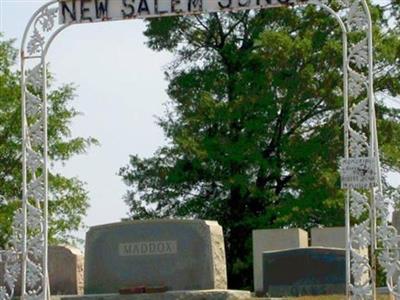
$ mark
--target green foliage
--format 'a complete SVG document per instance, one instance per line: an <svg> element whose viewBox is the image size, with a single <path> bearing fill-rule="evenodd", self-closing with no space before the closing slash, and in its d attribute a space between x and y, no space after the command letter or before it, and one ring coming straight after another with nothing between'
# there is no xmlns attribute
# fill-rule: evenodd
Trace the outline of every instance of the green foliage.
<svg viewBox="0 0 400 300"><path fill-rule="evenodd" d="M20 159L21 147L21 119L19 73L13 70L15 66L16 52L12 42L1 39L0 44L0 192L2 197L0 201L0 248L4 247L11 233L11 224L14 211L19 205L22 178L21 173L22 168ZM49 239L51 243L69 242L74 244L75 238L69 233L82 227L82 223L88 207L88 195L83 183L76 178L68 178L50 171L49 178L49 210L50 218ZM52 162L65 162L75 154L84 153L91 144L97 144L96 140L92 138L73 138L69 128L71 120L79 114L70 104L74 97L74 87L70 85L65 85L55 89L51 89L48 97L49 103L48 120L49 156Z"/></svg>
<svg viewBox="0 0 400 300"><path fill-rule="evenodd" d="M259 11L150 20L147 27L148 46L157 51L166 50L173 52L176 57L166 73L169 83L168 93L171 99L167 106L166 115L158 120L170 144L162 147L150 158L131 156L129 164L119 171L129 188L125 199L130 208L131 218L178 217L189 217L218 220L224 229L227 252L229 282L230 288L250 288L252 279L251 262L251 230L261 228L335 226L344 225L344 196L339 183L338 160L343 154L342 56L341 33L336 21L314 7L294 9L281 8ZM390 13L379 7L372 7L375 24L376 64L376 91L379 96L400 94L400 72L399 63L400 39L395 26L391 29L387 26ZM400 127L398 111L389 107L382 101L377 104L379 135L382 151L382 161L385 169L397 171L400 166L399 154Z"/></svg>

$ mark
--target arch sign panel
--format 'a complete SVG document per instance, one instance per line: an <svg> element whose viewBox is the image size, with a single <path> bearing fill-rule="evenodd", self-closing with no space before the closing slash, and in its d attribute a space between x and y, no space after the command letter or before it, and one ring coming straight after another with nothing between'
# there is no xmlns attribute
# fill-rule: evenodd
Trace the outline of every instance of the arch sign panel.
<svg viewBox="0 0 400 300"><path fill-rule="evenodd" d="M59 3L59 18L60 24L67 24L73 22L81 23L86 22L120 20L134 18L145 18L180 15L186 15L228 11L234 11L275 7L284 5L295 4L294 0L66 0Z"/></svg>
<svg viewBox="0 0 400 300"><path fill-rule="evenodd" d="M13 222L13 234L5 250L0 251L0 261L4 262L4 278L0 278L0 300L11 300L15 292L16 282L21 281L21 300L50 300L48 272L48 169L47 112L47 71L46 56L50 46L60 32L74 24L117 20L185 15L231 12L253 9L264 9L284 6L317 5L336 20L342 33L343 65L343 106L344 154L338 165L345 194L344 204L346 231L346 283L347 299L376 299L376 264L377 260L385 272L389 291L400 300L400 239L395 228L388 223L392 202L384 197L381 177L374 102L373 75L372 21L366 0L333 0L335 9L330 6L330 0L311 0L305 1L283 0L52 0L36 11L27 24L21 44L21 81L22 135L22 189L20 207L16 210ZM351 33L352 40L347 39Z"/></svg>

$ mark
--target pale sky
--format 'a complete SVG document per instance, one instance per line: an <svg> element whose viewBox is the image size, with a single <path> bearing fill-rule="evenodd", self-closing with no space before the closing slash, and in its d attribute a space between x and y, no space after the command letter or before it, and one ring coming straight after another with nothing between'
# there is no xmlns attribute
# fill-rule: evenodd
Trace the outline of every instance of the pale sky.
<svg viewBox="0 0 400 300"><path fill-rule="evenodd" d="M155 53L145 46L145 38L142 33L145 27L144 22L140 20L75 25L64 31L55 41L49 52L48 59L52 73L56 76L56 84L73 82L78 86L76 100L71 104L85 115L75 119L72 125L73 136L93 136L101 142L101 146L91 148L87 155L78 156L68 161L65 167L58 167L59 171L67 176L77 176L86 183L90 198L90 208L84 223L88 226L115 222L126 216L128 209L122 198L127 188L117 175L118 169L128 163L129 154L137 154L143 157L149 156L159 147L165 143L162 131L155 123L155 116L163 115L163 105L168 98L165 92L168 83L164 80L163 69L172 59L171 53ZM6 38L16 38L18 48L24 28L30 17L38 7L48 1L38 0L0 0L0 31L4 33ZM391 176L393 185L398 185L400 177ZM84 238L85 230L77 233L80 238Z"/></svg>
<svg viewBox="0 0 400 300"><path fill-rule="evenodd" d="M78 86L76 100L71 104L85 115L75 119L72 125L72 131L74 136L93 136L101 142L101 147L92 147L87 154L78 156L68 161L65 167L58 170L67 176L77 176L86 183L90 198L90 208L84 223L89 226L119 221L122 218L127 216L128 208L124 203L122 197L127 188L117 174L119 168L128 163L130 154L137 154L142 157L149 156L160 146L164 144L164 137L162 131L155 123L155 115L161 116L164 110L163 104L168 99L166 93L167 83L164 79L163 68L173 59L169 53L157 53L147 48L144 44L146 39L142 33L145 27L144 22L140 20L132 20L102 23L74 25L62 32L53 43L48 56L51 72L55 74L57 84L73 82ZM0 0L0 31L4 33L6 38L16 38L18 47L26 24L35 10L48 1L36 0ZM78 232L79 237L84 238L84 232Z"/></svg>

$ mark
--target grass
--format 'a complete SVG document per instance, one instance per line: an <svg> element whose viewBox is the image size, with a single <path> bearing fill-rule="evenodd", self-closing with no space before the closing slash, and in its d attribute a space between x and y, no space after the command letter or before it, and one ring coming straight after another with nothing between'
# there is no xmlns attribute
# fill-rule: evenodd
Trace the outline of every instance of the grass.
<svg viewBox="0 0 400 300"><path fill-rule="evenodd" d="M334 295L330 296L310 296L294 298L290 298L290 299L303 300L343 300L347 299L343 296L339 295ZM379 295L378 297L377 295L377 300L389 300L389 296L387 295Z"/></svg>
<svg viewBox="0 0 400 300"><path fill-rule="evenodd" d="M281 299L298 300L346 300L345 296L339 295L329 295L325 296L309 296L297 297L287 298L283 298ZM391 300L388 295L379 295L378 297L377 295L377 300ZM260 300L267 299L269 298L251 298L251 300Z"/></svg>
<svg viewBox="0 0 400 300"><path fill-rule="evenodd" d="M274 298L272 299L293 300L346 300L345 296L339 295L329 295L325 296L305 296L301 297L281 298ZM388 295L379 295L378 297L377 295L377 300L391 300ZM247 300L268 300L271 298L250 298ZM54 296L52 296L52 300L62 300L62 297Z"/></svg>

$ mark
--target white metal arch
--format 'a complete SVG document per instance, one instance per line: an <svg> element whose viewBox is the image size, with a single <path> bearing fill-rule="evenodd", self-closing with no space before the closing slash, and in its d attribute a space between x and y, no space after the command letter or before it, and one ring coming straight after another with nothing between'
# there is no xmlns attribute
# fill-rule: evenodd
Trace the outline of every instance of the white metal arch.
<svg viewBox="0 0 400 300"><path fill-rule="evenodd" d="M388 220L390 203L384 199L380 175L380 171L373 88L373 54L372 21L366 0L339 0L342 8L337 12L329 6L328 0L295 1L297 5L312 4L320 6L337 20L342 31L343 53L344 145L344 160L351 158L368 158L374 162L373 170L378 174L378 187L371 186L367 189L346 189L346 267L347 297L357 299L375 299L375 253L378 243L383 246L380 250L379 259L387 274L387 282L390 290L396 297L400 297L400 279L393 280L400 267L399 238L395 229L388 224ZM10 249L5 252L6 269L5 286L0 287L0 300L12 299L17 279L21 277L21 292L23 300L49 300L50 296L47 269L48 255L47 251L48 187L47 124L47 84L46 55L55 37L74 22L57 27L58 7L54 7L60 1L52 0L38 9L27 24L21 44L22 134L23 138L22 159L22 207L15 213ZM348 37L350 32L364 32L364 39L349 44ZM368 256L360 255L360 248L370 248L371 265ZM365 213L369 214L369 218L350 223L350 218L358 219ZM41 91L41 97L35 96L30 90ZM27 63L35 66L27 71ZM377 219L381 220L377 229ZM32 233L28 234L27 228L31 229ZM351 110L348 103L353 102ZM360 96L365 100L359 101ZM270 6L283 6L287 4Z"/></svg>

